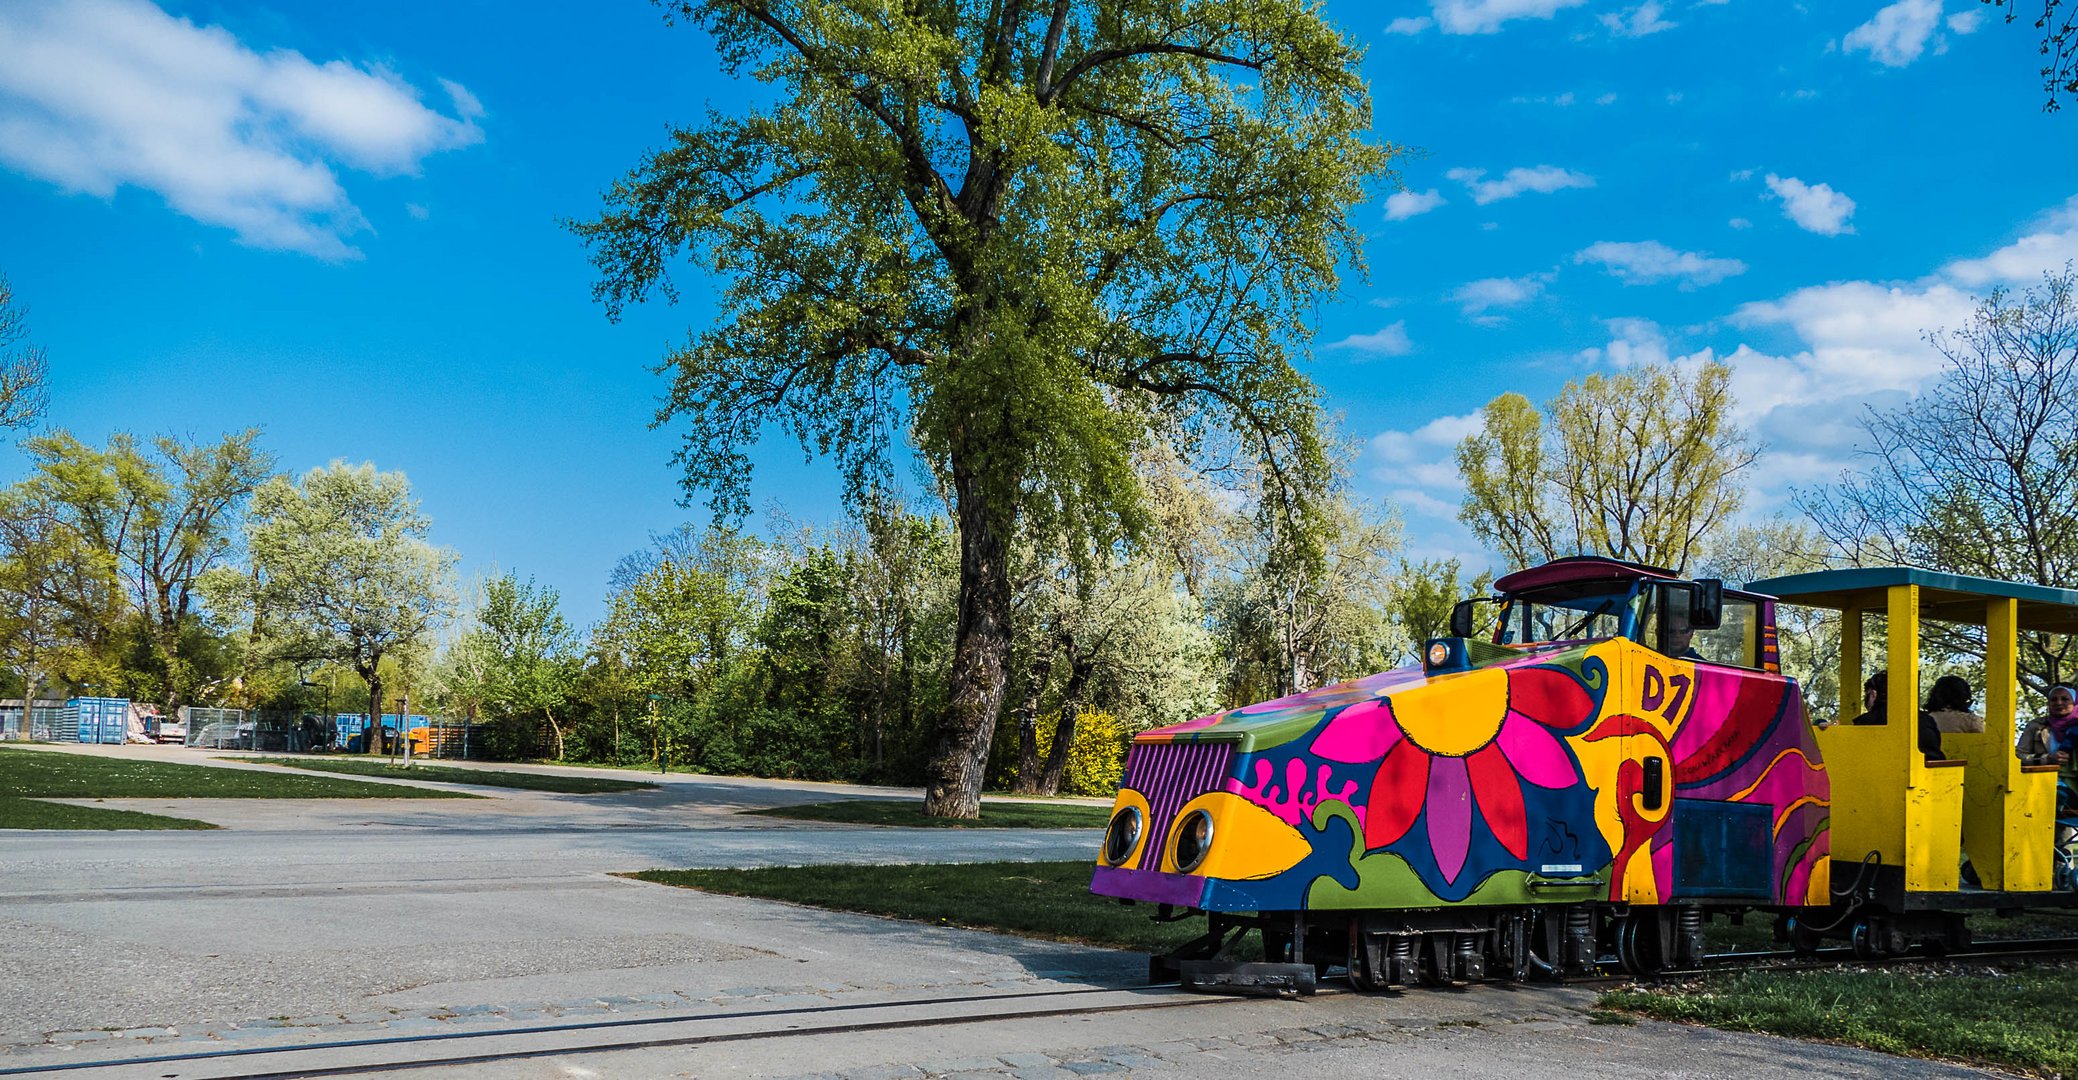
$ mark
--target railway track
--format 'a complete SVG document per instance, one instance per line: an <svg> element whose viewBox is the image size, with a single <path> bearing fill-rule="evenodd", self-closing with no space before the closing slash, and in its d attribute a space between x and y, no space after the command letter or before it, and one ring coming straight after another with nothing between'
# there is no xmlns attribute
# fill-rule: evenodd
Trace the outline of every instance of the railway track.
<svg viewBox="0 0 2078 1080"><path fill-rule="evenodd" d="M42 1075L91 1080L148 1076L158 1080L261 1080L265 1078L315 1077L470 1065L658 1047L682 1047L1094 1014L1214 1006L1239 1002L1245 998L1181 992L1172 984L1124 989L1084 988L758 1010L677 1014L501 1028L123 1056L0 1067L0 1077ZM1789 951L1723 953L1710 956L1707 966L1663 971L1651 982L1724 974L1742 969L1796 971L1859 967L1902 967L1927 963L2078 957L2078 937L1983 942L1966 951L1942 954L1920 952L1872 960L1843 947L1802 956ZM1599 974L1566 979L1568 986L1603 987L1642 982L1606 963ZM1322 985L1322 993L1341 994L1339 975Z"/></svg>
<svg viewBox="0 0 2078 1080"><path fill-rule="evenodd" d="M449 1032L48 1062L0 1069L0 1076L61 1076L74 1080L151 1077L157 1080L260 1080L264 1078L316 1077L468 1065L647 1048L680 1047L1043 1018L1230 1004L1244 999L1179 993L1173 985L1124 989L1089 988L776 1009L687 1014Z"/></svg>

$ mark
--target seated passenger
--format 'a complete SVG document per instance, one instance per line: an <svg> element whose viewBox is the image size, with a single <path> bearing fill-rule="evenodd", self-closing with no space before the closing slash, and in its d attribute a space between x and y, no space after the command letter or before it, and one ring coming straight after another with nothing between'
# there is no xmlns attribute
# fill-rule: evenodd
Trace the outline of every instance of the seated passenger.
<svg viewBox="0 0 2078 1080"><path fill-rule="evenodd" d="M1694 630L1686 618L1678 614L1670 614L1665 632L1664 654L1674 658L1688 660L1701 660L1705 659L1692 646Z"/></svg>
<svg viewBox="0 0 2078 1080"><path fill-rule="evenodd" d="M1887 724L1888 711L1887 688L1887 671L1879 671L1869 677L1864 686L1865 711L1850 722L1858 726ZM1941 730L1931 714L1924 710L1919 710L1916 743L1925 760L1929 762L1945 759L1941 742Z"/></svg>
<svg viewBox="0 0 2078 1080"><path fill-rule="evenodd" d="M1925 708L1933 716L1940 731L1944 733L1960 733L1981 732L1985 730L1985 719L1971 710L1974 692L1969 682L1958 675L1946 675L1936 681L1928 696Z"/></svg>
<svg viewBox="0 0 2078 1080"><path fill-rule="evenodd" d="M2049 692L2047 714L2030 721L2022 731L2016 749L2024 764L2037 765L2049 764L2070 765L2078 741L2078 709L2074 709L2074 703L2078 703L2078 692L2069 686L2058 685Z"/></svg>

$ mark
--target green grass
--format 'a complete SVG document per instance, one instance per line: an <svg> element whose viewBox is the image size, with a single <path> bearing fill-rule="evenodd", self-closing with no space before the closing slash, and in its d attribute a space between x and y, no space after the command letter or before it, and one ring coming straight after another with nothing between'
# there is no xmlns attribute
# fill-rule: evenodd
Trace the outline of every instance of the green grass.
<svg viewBox="0 0 2078 1080"><path fill-rule="evenodd" d="M45 802L30 799L0 796L0 830L206 830L218 827L205 822L130 811Z"/></svg>
<svg viewBox="0 0 2078 1080"><path fill-rule="evenodd" d="M1110 806L1064 803L1027 803L984 800L980 819L957 819L925 816L921 801L889 799L848 799L835 801L748 811L744 813L792 819L887 826L993 828L1079 828L1102 829L1108 821Z"/></svg>
<svg viewBox="0 0 2078 1080"><path fill-rule="evenodd" d="M653 870L627 876L661 884L894 917L940 925L1002 931L1031 937L1147 952L1166 952L1204 931L1201 919L1161 924L1151 921L1153 905L1122 906L1115 900L1089 894L1092 861L1000 862L953 865L845 866L786 867L745 870Z"/></svg>
<svg viewBox="0 0 2078 1080"><path fill-rule="evenodd" d="M328 757L294 758L261 757L225 759L325 772L568 793L584 794L652 790L659 785L649 782L504 770L477 769L421 764L405 767L376 760Z"/></svg>
<svg viewBox="0 0 2078 1080"><path fill-rule="evenodd" d="M421 798L479 797L456 792L369 783L344 779L95 756L55 751L36 751L0 748L0 796L75 798Z"/></svg>
<svg viewBox="0 0 2078 1080"><path fill-rule="evenodd" d="M2063 965L1996 967L1972 965L1889 970L1777 972L1753 971L1710 978L1680 988L1622 990L1603 995L1599 1006L1721 1028L1850 1043L1885 1052L1978 1061L2067 1076L2078 1075L2078 1038L2072 1037L2073 1002L2078 1000L2078 967Z"/></svg>

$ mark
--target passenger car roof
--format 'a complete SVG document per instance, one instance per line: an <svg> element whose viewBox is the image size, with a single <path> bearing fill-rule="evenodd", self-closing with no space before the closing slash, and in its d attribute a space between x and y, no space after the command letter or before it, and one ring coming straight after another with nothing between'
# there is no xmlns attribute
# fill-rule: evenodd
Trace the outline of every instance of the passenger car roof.
<svg viewBox="0 0 2078 1080"><path fill-rule="evenodd" d="M1524 569L1498 579L1493 585L1497 591L1507 593L1555 584L1597 580L1630 581L1640 578L1680 580L1672 570L1597 556L1572 556L1551 561L1540 566Z"/></svg>
<svg viewBox="0 0 2078 1080"><path fill-rule="evenodd" d="M1822 608L1876 610L1885 606L1884 590L1905 584L1921 587L1921 618L1970 625L1985 625L1987 599L2013 599L2018 601L2019 629L2078 634L2078 590L1959 575L1902 567L1878 567L1811 572L1753 581L1746 588L1799 605Z"/></svg>

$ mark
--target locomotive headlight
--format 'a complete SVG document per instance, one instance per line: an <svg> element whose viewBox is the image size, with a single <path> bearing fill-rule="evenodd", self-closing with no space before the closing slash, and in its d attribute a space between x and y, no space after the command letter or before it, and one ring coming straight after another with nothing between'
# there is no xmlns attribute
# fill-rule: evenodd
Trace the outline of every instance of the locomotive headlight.
<svg viewBox="0 0 2078 1080"><path fill-rule="evenodd" d="M1439 641L1433 643L1429 646L1427 656L1429 665L1433 667L1439 667L1448 663L1451 658L1451 648L1447 643Z"/></svg>
<svg viewBox="0 0 2078 1080"><path fill-rule="evenodd" d="M1111 819L1107 828L1102 853L1106 865L1118 866L1130 859L1139 845L1144 825L1144 818L1138 807L1127 806L1120 809Z"/></svg>
<svg viewBox="0 0 2078 1080"><path fill-rule="evenodd" d="M1211 817L1204 809L1197 809L1184 816L1176 825L1177 833L1174 847L1176 868L1179 872L1189 873L1201 866L1209 852L1213 836L1213 825Z"/></svg>

